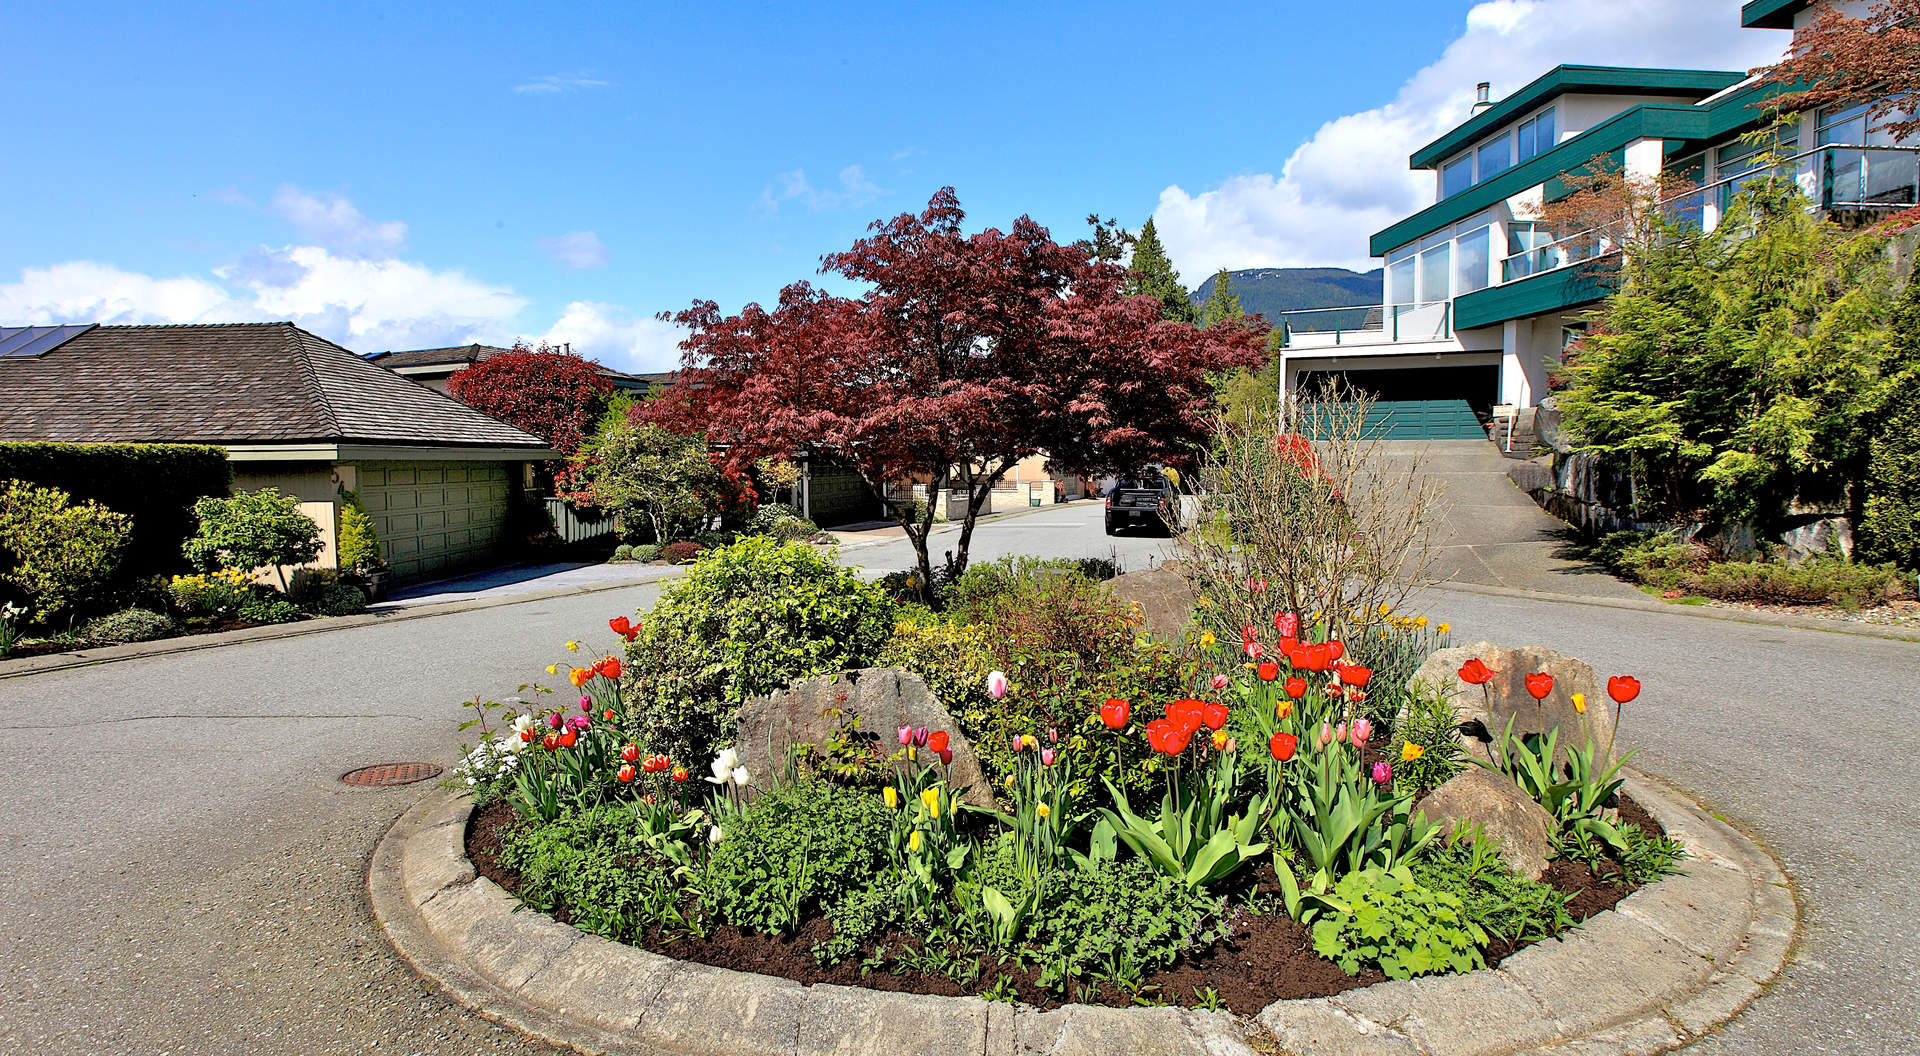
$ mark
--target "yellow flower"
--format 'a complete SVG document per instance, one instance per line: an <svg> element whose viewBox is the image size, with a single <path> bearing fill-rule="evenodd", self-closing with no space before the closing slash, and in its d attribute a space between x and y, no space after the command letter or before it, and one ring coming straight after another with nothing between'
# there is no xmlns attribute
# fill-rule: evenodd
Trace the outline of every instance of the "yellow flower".
<svg viewBox="0 0 1920 1056"><path fill-rule="evenodd" d="M1032 735L1026 735L1022 734L1022 744L1024 748L1030 749L1037 748L1037 739Z"/></svg>
<svg viewBox="0 0 1920 1056"><path fill-rule="evenodd" d="M1388 615L1392 612L1390 605L1387 603L1383 602L1378 605L1378 613L1383 617Z"/></svg>
<svg viewBox="0 0 1920 1056"><path fill-rule="evenodd" d="M1441 622L1437 628L1438 632L1442 634L1446 634L1450 632L1450 624L1446 622Z"/></svg>
<svg viewBox="0 0 1920 1056"><path fill-rule="evenodd" d="M934 819L938 819L940 815L940 790L936 787L925 789L921 794L921 800L929 816Z"/></svg>
<svg viewBox="0 0 1920 1056"><path fill-rule="evenodd" d="M577 652L580 647L580 643L577 641L570 640L564 643L569 652Z"/></svg>
<svg viewBox="0 0 1920 1056"><path fill-rule="evenodd" d="M550 664L545 669L547 674L552 675L557 674L557 664Z"/></svg>
<svg viewBox="0 0 1920 1056"><path fill-rule="evenodd" d="M1419 758L1425 751L1424 747L1412 742L1405 742L1401 751L1401 758L1403 762L1410 762Z"/></svg>
<svg viewBox="0 0 1920 1056"><path fill-rule="evenodd" d="M1204 648L1209 648L1213 646L1217 640L1214 634L1210 631L1205 631L1200 635L1199 642L1200 646Z"/></svg>
<svg viewBox="0 0 1920 1056"><path fill-rule="evenodd" d="M1016 780L1014 775L1010 774L1005 778L1004 785L1010 789L1015 786Z"/></svg>
<svg viewBox="0 0 1920 1056"><path fill-rule="evenodd" d="M1578 714L1584 714L1586 710L1586 703L1584 694L1580 693L1575 693L1570 696L1575 709Z"/></svg>
<svg viewBox="0 0 1920 1056"><path fill-rule="evenodd" d="M913 853L918 853L922 845L922 834L918 829L911 833L908 843L909 850Z"/></svg>
<svg viewBox="0 0 1920 1056"><path fill-rule="evenodd" d="M1277 702L1276 709L1279 718L1284 719L1290 716L1294 710L1294 702L1289 698L1283 698Z"/></svg>
<svg viewBox="0 0 1920 1056"><path fill-rule="evenodd" d="M890 809L897 809L899 802L898 790L892 786L888 786L883 791L883 799L886 805Z"/></svg>
<svg viewBox="0 0 1920 1056"><path fill-rule="evenodd" d="M1036 807L1036 815L1043 819L1049 817L1051 813L1051 809L1049 805L1043 802Z"/></svg>
<svg viewBox="0 0 1920 1056"><path fill-rule="evenodd" d="M1414 622L1417 627L1421 628L1425 628L1429 622L1428 617L1423 615L1421 616L1415 617Z"/></svg>
<svg viewBox="0 0 1920 1056"><path fill-rule="evenodd" d="M917 747L913 745L908 745L906 749L906 754L909 761L913 761L917 760Z"/></svg>
<svg viewBox="0 0 1920 1056"><path fill-rule="evenodd" d="M1224 729L1212 731L1212 741L1213 745L1216 750L1225 750L1228 740L1228 735Z"/></svg>
<svg viewBox="0 0 1920 1056"><path fill-rule="evenodd" d="M1200 606L1210 606L1211 602L1209 598L1203 597L1197 599L1196 604Z"/></svg>

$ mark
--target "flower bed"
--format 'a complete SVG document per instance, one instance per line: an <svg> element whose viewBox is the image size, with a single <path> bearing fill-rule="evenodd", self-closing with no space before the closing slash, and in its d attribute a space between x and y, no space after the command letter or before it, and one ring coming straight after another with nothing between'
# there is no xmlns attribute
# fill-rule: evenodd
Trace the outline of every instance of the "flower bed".
<svg viewBox="0 0 1920 1056"><path fill-rule="evenodd" d="M1176 644L1108 640L1099 589L1075 596L1056 569L1028 569L1058 626L1034 626L1035 604L954 604L984 621L972 637L951 626L934 638L977 645L1007 667L947 688L981 698L957 702L952 730L910 726L868 732L850 715L829 743L801 750L777 773L754 773L710 732L730 722L724 701L689 700L644 621L609 621L634 652L553 664L564 686L524 686L522 700L472 703L481 740L460 773L482 804L467 840L477 868L531 905L585 930L688 960L798 979L1025 1003L1186 1004L1252 1014L1277 998L1327 995L1385 979L1470 971L1570 928L1671 868L1681 851L1619 791L1612 746L1500 731L1488 768L1540 805L1555 856L1541 882L1511 872L1507 846L1485 832L1429 824L1415 802L1466 767L1450 704L1408 677L1438 637L1423 620L1385 612L1337 628L1282 611L1225 645L1204 631ZM793 591L795 578L840 574L766 548L702 559L737 583L764 559ZM950 768L961 734L977 746L997 801L970 807ZM769 633L744 644L767 651L730 669L779 683L819 672L781 667L779 656L803 654ZM661 603L695 640L711 622L685 593ZM1543 671L1517 681L1536 702L1567 691ZM900 624L924 659L930 619L924 614ZM1616 708L1638 695L1638 682L1618 676L1608 684ZM1492 696L1491 673L1473 659L1458 674ZM730 591L724 628L748 619ZM675 707L700 709L701 722L678 722ZM732 693L766 689L705 678ZM1124 681L1146 693L1102 695ZM978 655L947 658L968 671Z"/></svg>

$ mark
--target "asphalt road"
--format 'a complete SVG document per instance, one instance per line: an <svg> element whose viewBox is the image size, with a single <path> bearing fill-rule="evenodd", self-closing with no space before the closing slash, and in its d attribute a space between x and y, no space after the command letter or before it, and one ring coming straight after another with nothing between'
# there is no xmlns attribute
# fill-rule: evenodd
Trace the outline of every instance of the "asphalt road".
<svg viewBox="0 0 1920 1056"><path fill-rule="evenodd" d="M411 759L456 761L458 701L476 694L502 697L562 654L557 643L578 637L600 652L615 648L604 619L646 605L659 588L653 585L0 680L0 966L0 1053L462 1054L543 1051L433 995L396 961L368 916L362 889L368 857L382 830L424 789L351 790L336 777L363 764ZM1461 638L1544 644L1646 679L1647 691L1623 719L1623 738L1646 748L1635 764L1684 788L1776 850L1806 898L1806 938L1783 983L1696 1053L1905 1055L1920 1050L1913 951L1920 942L1920 824L1916 819L1920 644L1703 619L1684 611L1632 611L1563 602L1443 592L1430 610ZM979 530L975 552L1117 556L1132 568L1152 562L1162 540L1101 535L1095 503L990 522ZM877 569L907 566L903 543L851 551L846 559Z"/></svg>

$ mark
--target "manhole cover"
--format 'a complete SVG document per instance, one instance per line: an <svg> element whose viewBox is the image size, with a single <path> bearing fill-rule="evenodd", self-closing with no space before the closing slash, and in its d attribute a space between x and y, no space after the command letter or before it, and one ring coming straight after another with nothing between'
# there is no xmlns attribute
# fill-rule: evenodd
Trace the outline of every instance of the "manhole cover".
<svg viewBox="0 0 1920 1056"><path fill-rule="evenodd" d="M340 778L341 782L350 786L369 787L397 786L426 780L440 775L444 770L440 766L423 762L382 763L349 772Z"/></svg>

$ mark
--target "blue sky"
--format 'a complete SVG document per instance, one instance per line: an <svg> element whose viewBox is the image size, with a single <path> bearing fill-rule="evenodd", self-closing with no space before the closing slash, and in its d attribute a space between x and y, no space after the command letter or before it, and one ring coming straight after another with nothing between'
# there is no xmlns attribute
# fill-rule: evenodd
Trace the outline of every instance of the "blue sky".
<svg viewBox="0 0 1920 1056"><path fill-rule="evenodd" d="M0 0L7 69L0 107L9 160L0 166L0 322L294 319L361 352L472 340L566 339L615 366L661 368L673 358L673 335L650 315L708 297L731 309L814 273L820 254L843 248L874 218L920 207L938 186L955 185L974 222L1000 226L1024 212L1071 238L1094 211L1134 226L1155 214L1190 286L1216 267L1320 264L1366 267L1365 236L1418 205L1425 184L1405 171L1405 153L1463 117L1474 79L1493 79L1497 96L1561 61L1744 67L1778 52L1784 35L1738 29L1736 0L1352 0L1337 4L857 4L281 5L25 4Z"/></svg>

